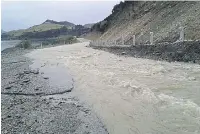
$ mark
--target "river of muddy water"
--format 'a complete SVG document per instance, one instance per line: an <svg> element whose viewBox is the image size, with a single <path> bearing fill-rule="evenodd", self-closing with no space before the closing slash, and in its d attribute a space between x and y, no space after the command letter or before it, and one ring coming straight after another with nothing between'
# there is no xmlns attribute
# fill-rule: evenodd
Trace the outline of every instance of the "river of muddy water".
<svg viewBox="0 0 200 134"><path fill-rule="evenodd" d="M89 103L93 109L99 116L105 124L110 134L199 134L200 132L200 65L196 64L182 63L171 63L163 61L157 61L145 59L119 56L99 50L95 50L91 48L87 47L88 42L64 46L62 46L33 51L29 56L41 62L47 62L54 64L63 64L73 77L75 84L74 93L82 99Z"/></svg>

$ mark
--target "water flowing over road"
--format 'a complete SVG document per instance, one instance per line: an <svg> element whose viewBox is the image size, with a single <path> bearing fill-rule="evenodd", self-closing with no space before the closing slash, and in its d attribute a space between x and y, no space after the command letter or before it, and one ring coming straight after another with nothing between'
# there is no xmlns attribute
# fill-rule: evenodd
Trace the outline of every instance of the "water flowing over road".
<svg viewBox="0 0 200 134"><path fill-rule="evenodd" d="M106 52L86 47L89 43L88 42L74 44L32 51L31 53L27 55L42 64L63 64L71 74L75 82L75 94L89 103L105 124L110 134L200 134L200 65L184 63L171 63L163 61L156 61L147 59L119 56Z"/></svg>

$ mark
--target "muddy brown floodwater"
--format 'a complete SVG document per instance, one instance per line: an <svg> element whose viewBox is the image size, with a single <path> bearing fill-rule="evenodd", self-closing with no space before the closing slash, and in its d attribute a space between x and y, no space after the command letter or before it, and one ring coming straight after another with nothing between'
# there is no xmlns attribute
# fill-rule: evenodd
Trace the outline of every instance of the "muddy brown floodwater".
<svg viewBox="0 0 200 134"><path fill-rule="evenodd" d="M73 92L80 98L88 102L93 109L103 121L111 134L200 134L200 128L200 65L196 64L180 63L171 63L162 61L158 61L139 58L135 58L115 55L107 52L86 47L90 43L88 42L62 46L40 50L36 50L27 55L42 65L47 62L49 64L64 64L65 68L70 72L75 82L75 87Z"/></svg>

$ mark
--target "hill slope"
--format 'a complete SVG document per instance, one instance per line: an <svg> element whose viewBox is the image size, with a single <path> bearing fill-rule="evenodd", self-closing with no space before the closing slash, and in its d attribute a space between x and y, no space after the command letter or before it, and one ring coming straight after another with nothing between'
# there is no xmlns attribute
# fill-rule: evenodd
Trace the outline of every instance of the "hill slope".
<svg viewBox="0 0 200 134"><path fill-rule="evenodd" d="M58 24L54 24L48 23L50 24L42 24L33 26L27 29L14 30L6 33L6 34L11 36L14 37L18 37L24 34L24 33L31 32L40 32L54 29L58 29L64 26Z"/></svg>
<svg viewBox="0 0 200 134"><path fill-rule="evenodd" d="M3 33L7 33L5 31L1 29L1 34Z"/></svg>
<svg viewBox="0 0 200 134"><path fill-rule="evenodd" d="M147 43L149 40L149 33L152 32L154 33L154 38L155 42L166 42L164 41L173 42L179 39L179 34L180 30L179 28L180 26L184 27L185 39L194 40L200 39L200 2L196 2L166 1L157 1L152 2L148 1L126 1L121 3L113 7L112 14L100 22L95 24L92 28L92 32L97 31L103 33L99 39L103 39L104 41L109 40L115 40L119 38L123 35L126 38L133 35L136 35L136 43L141 41L141 36L143 32L143 37L142 39L143 43Z"/></svg>
<svg viewBox="0 0 200 134"><path fill-rule="evenodd" d="M76 27L74 26L76 25L72 23L67 21L62 21L58 22L53 20L48 20L48 19L42 24L50 24L48 23L52 24L56 24L66 26L68 28Z"/></svg>
<svg viewBox="0 0 200 134"><path fill-rule="evenodd" d="M85 24L84 27L89 28L90 28L96 23L88 23L90 24Z"/></svg>
<svg viewBox="0 0 200 134"><path fill-rule="evenodd" d="M27 29L16 30L12 31L2 34L2 39L4 40L9 39L13 39L36 38L46 38L57 37L61 35L68 35L79 36L83 34L88 33L90 30L90 28L86 28L80 25L76 25L72 23L65 21L58 22L56 21L50 20L46 20L46 21L39 25L36 25L31 27Z"/></svg>

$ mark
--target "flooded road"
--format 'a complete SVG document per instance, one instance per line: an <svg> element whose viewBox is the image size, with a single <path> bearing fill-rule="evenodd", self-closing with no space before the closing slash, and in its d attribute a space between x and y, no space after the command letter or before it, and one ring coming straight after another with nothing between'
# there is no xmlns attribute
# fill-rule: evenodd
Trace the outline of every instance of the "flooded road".
<svg viewBox="0 0 200 134"><path fill-rule="evenodd" d="M76 44L36 50L29 54L28 56L40 62L41 64L47 62L54 64L64 64L66 68L72 76L75 82L75 87L73 91L78 97L89 103L105 124L110 134L199 134L200 132L200 65L195 64L177 63L171 63L163 61L156 61L152 60L128 57L122 57L106 52L85 47L89 43L88 42Z"/></svg>

